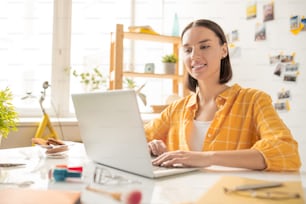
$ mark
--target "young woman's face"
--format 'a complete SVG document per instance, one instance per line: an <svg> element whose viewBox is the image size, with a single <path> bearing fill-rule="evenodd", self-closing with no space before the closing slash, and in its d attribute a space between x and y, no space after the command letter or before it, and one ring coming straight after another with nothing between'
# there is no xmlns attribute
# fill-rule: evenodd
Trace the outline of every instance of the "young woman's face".
<svg viewBox="0 0 306 204"><path fill-rule="evenodd" d="M182 39L183 53L183 60L186 68L189 74L200 82L201 80L206 81L212 81L219 82L220 70L221 59L227 56L227 44L220 45L220 41L214 32L207 28L203 27L193 27L186 31Z"/></svg>

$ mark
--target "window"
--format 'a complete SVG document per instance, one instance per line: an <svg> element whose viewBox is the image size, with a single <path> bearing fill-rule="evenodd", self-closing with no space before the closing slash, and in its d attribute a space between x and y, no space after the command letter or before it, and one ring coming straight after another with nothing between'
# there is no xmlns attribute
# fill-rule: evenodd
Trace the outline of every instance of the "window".
<svg viewBox="0 0 306 204"><path fill-rule="evenodd" d="M109 66L110 32L114 31L116 23L120 22L128 26L131 20L131 1L122 0L104 1L84 1L72 0L72 21L71 44L71 71L77 71L78 73L89 72L94 68L98 68L106 78L108 76ZM70 87L71 93L82 91L83 88L79 78L74 77L71 74ZM72 111L72 107L70 104L70 111Z"/></svg>
<svg viewBox="0 0 306 204"><path fill-rule="evenodd" d="M64 117L73 115L73 108L70 94L83 90L78 78L72 76L68 69L83 72L97 67L108 77L109 64L110 34L114 30L117 23L123 24L126 29L131 25L145 25L143 21L160 31L162 13L156 13L162 6L162 2L154 9L150 9L154 4L149 1L137 2L133 0L128 1L124 0L101 1L83 0L30 0L24 1L2 0L0 4L0 25L3 29L0 33L0 66L2 71L0 77L0 88L10 87L14 95L14 103L21 117L42 116L39 101L43 90L43 82L48 81L51 86L45 90L46 94L43 106L50 116ZM126 43L125 48L126 65L133 61L136 56L141 70L144 63L151 60L144 61L146 55L134 53L133 48L139 45ZM159 61L160 50L153 47L145 50L156 50L156 57ZM151 98L156 99L155 91L148 91ZM152 87L169 87L160 84ZM150 84L146 81L139 81L139 85L145 83ZM143 12L148 9L153 12ZM138 22L134 22L136 15ZM158 80L153 79L153 84ZM146 84L145 89L149 89Z"/></svg>
<svg viewBox="0 0 306 204"><path fill-rule="evenodd" d="M51 81L51 76L52 42L53 1L49 0L44 0L36 1L34 0L20 1L5 0L0 2L0 25L1 29L0 36L0 54L1 58L0 63L1 70L0 81L0 88L10 87L14 95L14 103L22 114L27 115L26 111L33 113L40 113L39 105L38 101L42 90L42 85L44 81Z"/></svg>

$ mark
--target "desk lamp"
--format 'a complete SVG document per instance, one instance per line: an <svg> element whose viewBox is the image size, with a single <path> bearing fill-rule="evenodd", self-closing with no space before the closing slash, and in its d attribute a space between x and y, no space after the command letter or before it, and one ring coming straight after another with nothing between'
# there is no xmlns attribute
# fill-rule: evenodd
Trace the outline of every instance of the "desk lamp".
<svg viewBox="0 0 306 204"><path fill-rule="evenodd" d="M56 132L51 123L50 119L43 106L43 102L45 99L46 93L46 89L51 85L46 80L43 84L43 91L41 92L42 94L39 101L40 105L43 115L42 121L40 123L35 135L35 138L41 138L46 139L51 138L58 139L57 133ZM49 134L43 135L44 132L46 128L46 126L49 130Z"/></svg>

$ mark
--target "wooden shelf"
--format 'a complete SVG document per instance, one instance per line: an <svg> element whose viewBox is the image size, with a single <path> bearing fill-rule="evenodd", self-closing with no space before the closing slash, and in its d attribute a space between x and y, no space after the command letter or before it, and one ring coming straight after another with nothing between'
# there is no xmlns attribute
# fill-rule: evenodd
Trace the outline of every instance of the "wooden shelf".
<svg viewBox="0 0 306 204"><path fill-rule="evenodd" d="M147 73L127 72L123 72L123 67L124 51L123 42L125 39L137 41L147 41L163 43L168 43L172 46L173 54L179 57L179 49L181 41L179 37L171 36L160 35L139 33L128 32L124 32L123 25L118 23L116 26L116 31L111 33L110 58L110 67L109 71L110 75L110 83L109 85L110 89L123 89L123 76L130 77L144 77L151 78L172 79L172 90L173 94L179 94L179 83L183 83L185 73L185 69L183 69L183 75L179 75L179 59L176 65L175 70L175 74L171 75L167 74ZM184 87L183 93L185 96L188 91Z"/></svg>
<svg viewBox="0 0 306 204"><path fill-rule="evenodd" d="M136 40L153 41L155 42L166 43L180 44L180 39L181 38L172 36L158 35L148 34L138 33L128 32L124 32L124 37L125 39Z"/></svg>
<svg viewBox="0 0 306 204"><path fill-rule="evenodd" d="M183 80L183 76L181 75L173 75L167 74L151 73L147 73L131 72L123 72L123 75L129 77L139 77L154 78L175 79L179 80Z"/></svg>

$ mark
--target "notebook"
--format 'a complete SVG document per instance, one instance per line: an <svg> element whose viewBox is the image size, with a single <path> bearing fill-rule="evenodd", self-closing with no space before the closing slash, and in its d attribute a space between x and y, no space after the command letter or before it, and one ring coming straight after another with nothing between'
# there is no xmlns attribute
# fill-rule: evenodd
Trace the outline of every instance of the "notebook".
<svg viewBox="0 0 306 204"><path fill-rule="evenodd" d="M157 168L152 165L152 159L148 149L147 142L145 137L144 126L138 106L136 94L134 90L107 90L109 91L72 94L72 99L74 106L77 119L79 123L80 133L87 154L90 159L97 163L138 175L150 178L155 178L197 170L195 168L182 168L178 167L170 168Z"/></svg>

